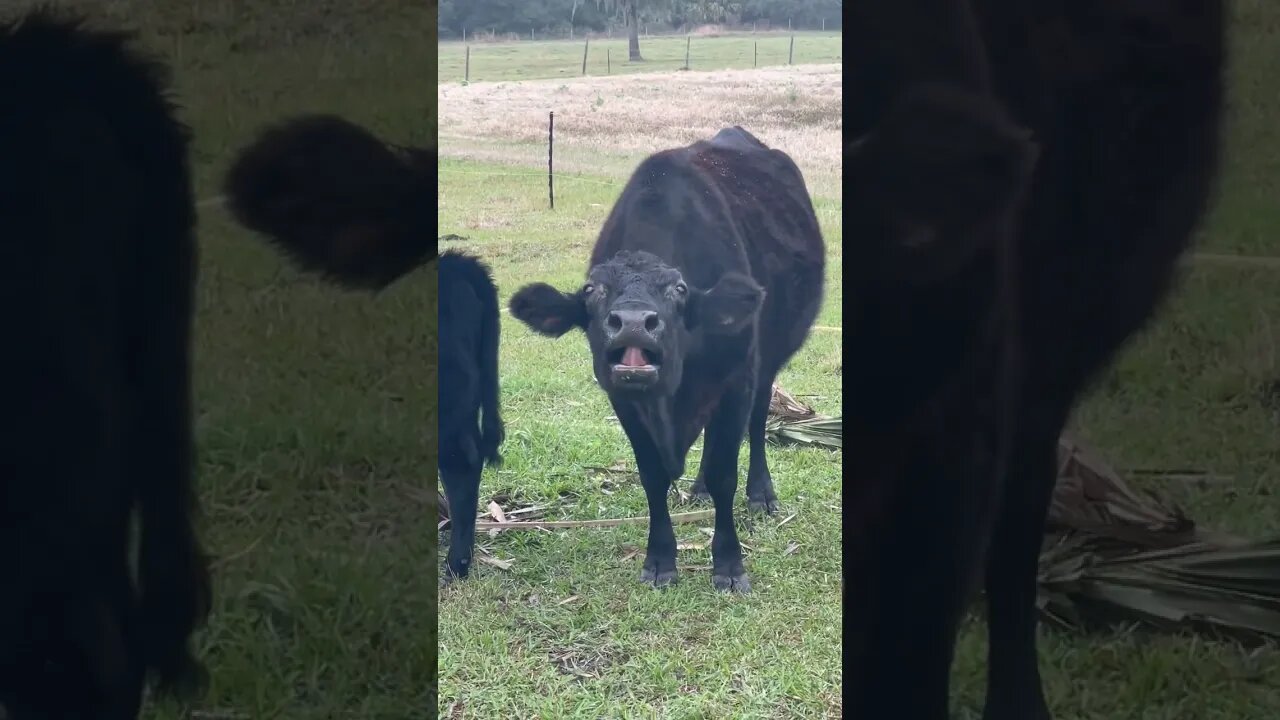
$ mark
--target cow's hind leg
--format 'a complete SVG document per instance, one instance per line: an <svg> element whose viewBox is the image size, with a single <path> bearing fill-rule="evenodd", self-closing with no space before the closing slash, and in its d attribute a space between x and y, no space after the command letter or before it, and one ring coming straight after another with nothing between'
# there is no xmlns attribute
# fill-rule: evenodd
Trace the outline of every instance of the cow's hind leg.
<svg viewBox="0 0 1280 720"><path fill-rule="evenodd" d="M743 592L750 592L750 583L744 568L743 559L734 521L733 504L738 482L738 456L751 408L752 394L748 387L727 389L706 430L702 467L705 468L706 487L715 505L715 528L712 543L713 566L712 583L717 590Z"/></svg>
<svg viewBox="0 0 1280 720"><path fill-rule="evenodd" d="M449 506L450 518L450 546L447 558L447 578L464 578L468 576L473 556L476 513L481 475L483 466L475 439L469 435L459 439L448 439L440 449L439 471Z"/></svg>
<svg viewBox="0 0 1280 720"><path fill-rule="evenodd" d="M762 379L754 395L748 426L748 438L750 447L746 491L749 509L773 514L779 510L778 503L767 462L765 432L772 393L774 373L762 374Z"/></svg>
<svg viewBox="0 0 1280 720"><path fill-rule="evenodd" d="M698 475L690 489L690 493L692 494L695 501L711 501L711 496L706 488L705 471L705 457L704 462L700 463Z"/></svg>

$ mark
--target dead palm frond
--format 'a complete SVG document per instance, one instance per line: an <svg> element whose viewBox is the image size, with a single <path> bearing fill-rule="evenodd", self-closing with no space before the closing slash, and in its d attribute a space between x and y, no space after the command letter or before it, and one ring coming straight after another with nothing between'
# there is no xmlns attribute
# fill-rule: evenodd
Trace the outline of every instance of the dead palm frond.
<svg viewBox="0 0 1280 720"><path fill-rule="evenodd" d="M778 445L806 445L838 450L842 448L842 421L840 417L829 418L825 417L814 417L805 419L794 420L772 419L766 424L766 438Z"/></svg>
<svg viewBox="0 0 1280 720"><path fill-rule="evenodd" d="M784 390L775 383L772 388L769 410L770 418L766 426L766 436L770 442L781 445L805 445L838 450L842 448L842 422L840 417L833 418L820 416L811 408Z"/></svg>
<svg viewBox="0 0 1280 720"><path fill-rule="evenodd" d="M1063 626L1081 629L1132 621L1158 629L1174 631L1192 630L1250 641L1280 638L1280 539L1227 548L1203 542L1193 542L1173 548L1117 554L1099 543L1102 537L1081 533L1068 534L1041 554L1040 584L1040 611L1049 620Z"/></svg>
<svg viewBox="0 0 1280 720"><path fill-rule="evenodd" d="M1066 433L1060 438L1058 478L1048 515L1047 534L1040 558L1039 604L1042 615L1053 624L1080 630L1130 622L1162 631L1196 631L1248 641L1280 637L1280 540L1250 543L1233 536L1204 531L1173 501L1132 487L1093 450ZM840 418L822 417L775 384L770 406L769 438L778 443L841 447Z"/></svg>
<svg viewBox="0 0 1280 720"><path fill-rule="evenodd" d="M1196 525L1176 504L1130 487L1119 474L1096 453L1065 432L1059 442L1058 478L1048 517L1048 530L1052 533L1080 531L1111 539L1131 549L1153 549L1181 545L1198 539Z"/></svg>
<svg viewBox="0 0 1280 720"><path fill-rule="evenodd" d="M814 417L816 414L815 410L799 400L775 383L773 384L768 413L769 417L788 420L799 420Z"/></svg>

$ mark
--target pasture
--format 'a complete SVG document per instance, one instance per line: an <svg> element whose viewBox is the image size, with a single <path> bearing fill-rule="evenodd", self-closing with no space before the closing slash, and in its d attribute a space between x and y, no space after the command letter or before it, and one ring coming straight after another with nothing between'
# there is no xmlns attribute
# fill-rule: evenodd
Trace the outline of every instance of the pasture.
<svg viewBox="0 0 1280 720"><path fill-rule="evenodd" d="M623 35L607 38L593 38L585 42L587 75L595 76L676 71L684 67L688 50L689 68L695 71L760 68L787 65L789 56L795 65L840 62L841 33L812 31L710 34L640 37L643 62L629 63L627 37ZM522 40L509 42L440 42L439 48L438 83L461 83L468 74L466 47L470 47L470 82L490 82L555 78L574 79L583 74L584 39L531 39L526 34ZM790 44L794 34L794 49Z"/></svg>
<svg viewBox="0 0 1280 720"><path fill-rule="evenodd" d="M648 525L478 534L478 555L512 563L504 570L477 560L471 578L440 591L440 714L452 718L513 717L838 717L841 711L840 454L818 449L770 449L770 461L782 508L778 516L743 515L745 554L754 594L729 598L710 589L709 519L676 526L680 584L659 592L638 583ZM790 152L806 176L829 249L828 293L818 325L840 327L840 66L828 64L759 70L732 70L558 81L440 85L439 232L467 238L440 243L473 251L491 265L503 304L522 283L541 279L565 289L580 284L595 235L635 164L649 151L709 136L726 124L742 124L767 143ZM500 369L507 436L504 468L484 471L482 505L493 499L508 511L542 505L547 519L583 520L648 516L629 445L591 374L585 339L577 331L557 340L541 338L504 314ZM818 330L779 378L784 387L828 415L840 413L840 333ZM547 210L545 122L547 109L556 110L556 210ZM691 485L702 442L695 444L681 489ZM672 512L708 509L710 504L677 503ZM741 481L737 506L746 509ZM746 445L739 466L745 479Z"/></svg>
<svg viewBox="0 0 1280 720"><path fill-rule="evenodd" d="M706 537L695 524L676 527L685 571L680 586L659 594L636 585L644 526L479 535L478 542L510 569L478 565L474 579L442 591L440 613L441 712L446 716L691 717L839 717L839 454L781 448L770 455L783 510L778 518L749 517L743 536L756 593L743 599L714 596L706 583ZM829 246L831 285L820 325L840 326L840 194L838 145L825 139L838 131L839 66L779 68L440 86L440 233L491 262L503 299L525 282L544 279L566 289L580 281L593 239L629 172L646 152L709 135L724 124L739 123L795 156L811 187ZM1120 468L1201 469L1224 479L1198 483L1135 478L1132 483L1174 498L1203 526L1259 539L1280 533L1280 505L1273 496L1280 471L1280 275L1273 265L1200 263L1189 266L1172 301L1099 384L1073 422L1074 430ZM593 380L582 337L547 340L508 320L503 331L502 367L504 410L509 426L505 469L486 472L480 496L510 510L536 504L553 520L644 515L644 496L629 469L630 450ZM1257 648L1122 629L1083 636L1044 628L1040 649L1046 692L1057 718L1244 719L1271 716L1280 708L1280 654L1273 645ZM1233 5L1230 115L1220 197L1200 236L1199 251L1279 256L1280 206L1276 206L1276 58L1265 46L1280 25L1280 13L1260 0ZM816 332L779 381L829 415L840 413L840 335ZM985 624L974 618L961 636L955 672L958 718L979 718L985 673ZM556 111L556 211L547 210L546 111Z"/></svg>
<svg viewBox="0 0 1280 720"><path fill-rule="evenodd" d="M435 63L433 19L422 4L381 2L382 14L355 13L263 2L237 6L244 16L221 4L193 4L180 10L116 4L112 9L143 32L143 42L173 63L181 116L193 129L197 197L209 201L200 210L201 256L195 343L195 377L200 495L204 505L203 534L214 559L215 597L210 625L196 642L211 671L209 692L192 707L149 706L143 717L244 719L425 718L436 701L431 679L436 665L434 493L436 400L434 272L418 273L376 297L337 290L287 268L273 250L232 223L215 202L230 157L265 123L299 112L338 112L395 141L430 145L436 132L428 94L405 92Z"/></svg>

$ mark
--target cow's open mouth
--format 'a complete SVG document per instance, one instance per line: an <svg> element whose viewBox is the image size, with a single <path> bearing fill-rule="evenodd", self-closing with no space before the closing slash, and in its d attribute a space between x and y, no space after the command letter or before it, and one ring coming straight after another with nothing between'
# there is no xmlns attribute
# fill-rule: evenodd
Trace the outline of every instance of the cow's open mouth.
<svg viewBox="0 0 1280 720"><path fill-rule="evenodd" d="M627 346L614 349L608 352L607 357L613 382L620 385L647 386L656 381L661 363L661 353L635 346Z"/></svg>
<svg viewBox="0 0 1280 720"><path fill-rule="evenodd" d="M660 365L660 353L635 346L614 348L607 355L610 366L631 368L654 367Z"/></svg>

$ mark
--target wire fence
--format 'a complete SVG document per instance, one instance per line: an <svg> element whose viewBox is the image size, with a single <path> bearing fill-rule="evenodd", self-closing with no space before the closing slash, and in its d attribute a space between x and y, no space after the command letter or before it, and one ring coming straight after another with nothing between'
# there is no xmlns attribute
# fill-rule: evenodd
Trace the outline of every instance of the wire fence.
<svg viewBox="0 0 1280 720"><path fill-rule="evenodd" d="M791 65L841 62L842 52L840 35L836 33L746 34L722 36L665 36L639 39L640 61L631 61L627 38L595 38L575 40L527 40L504 43L440 43L438 59L438 81L442 83L604 76L630 73L759 68Z"/></svg>

